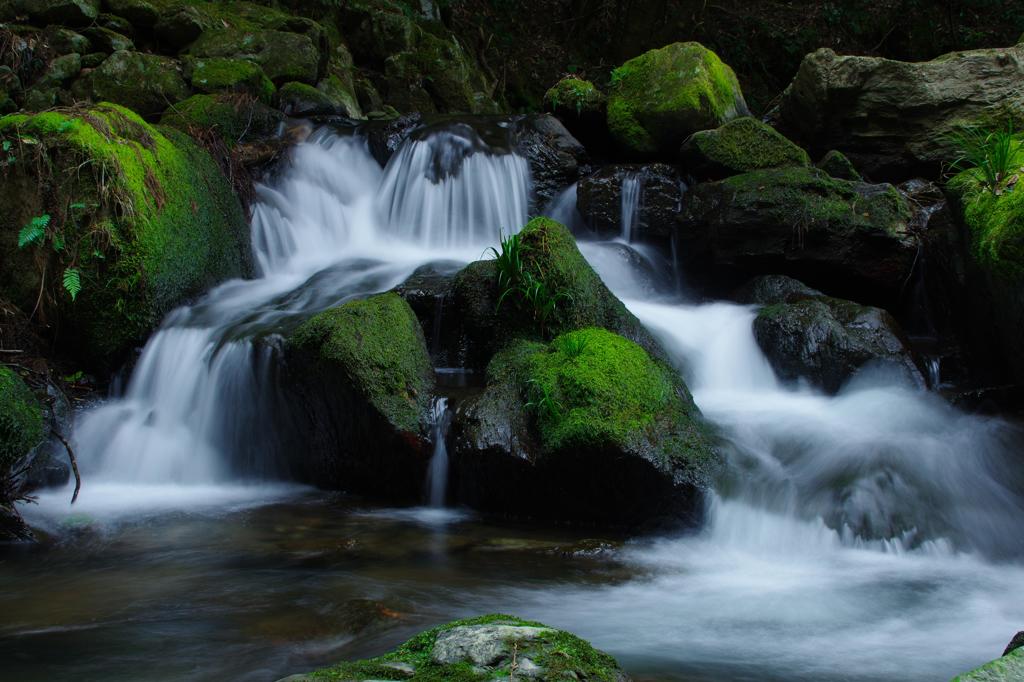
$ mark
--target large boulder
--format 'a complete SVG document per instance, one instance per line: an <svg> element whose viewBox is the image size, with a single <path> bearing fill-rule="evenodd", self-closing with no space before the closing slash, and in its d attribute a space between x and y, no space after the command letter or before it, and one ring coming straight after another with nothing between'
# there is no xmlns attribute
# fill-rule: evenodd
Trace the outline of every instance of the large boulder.
<svg viewBox="0 0 1024 682"><path fill-rule="evenodd" d="M650 164L642 166L614 165L604 166L594 173L580 180L577 189L577 208L589 227L602 236L621 235L628 238L668 238L674 233L681 208L686 185L679 173L671 166L664 164ZM630 235L624 234L623 220L631 220ZM626 217L623 211L628 211L632 214Z"/></svg>
<svg viewBox="0 0 1024 682"><path fill-rule="evenodd" d="M280 30L260 29L246 30L234 27L205 30L190 46L187 53L198 58L216 57L248 60L260 66L267 77L278 86L292 80L315 85L323 73L322 57L319 44L309 35Z"/></svg>
<svg viewBox="0 0 1024 682"><path fill-rule="evenodd" d="M104 0L104 6L106 10L117 16L124 18L134 26L148 29L154 27L160 18L160 11L156 5L163 4L158 0L156 4L143 0Z"/></svg>
<svg viewBox="0 0 1024 682"><path fill-rule="evenodd" d="M434 374L419 322L407 303L393 292L350 302L315 315L286 337L285 356L287 379L284 386L291 400L295 432L303 445L294 464L298 477L323 487L369 493L400 501L419 501L430 451L426 437L429 431L427 416L434 386Z"/></svg>
<svg viewBox="0 0 1024 682"><path fill-rule="evenodd" d="M527 621L511 616L496 614L455 621L435 627L417 635L394 650L372 659L347 662L308 674L293 675L279 682L312 682L323 679L344 680L354 682L381 682L387 680L447 680L463 682L482 682L500 679L567 680L586 680L590 682L630 682L611 656L593 648L589 643L567 632L558 630L537 622Z"/></svg>
<svg viewBox="0 0 1024 682"><path fill-rule="evenodd" d="M559 335L549 344L519 340L497 353L487 368L487 389L479 396L462 404L454 417L452 463L455 498L478 509L522 516L628 526L673 517L694 525L701 515L702 491L717 460L710 437L689 394L675 370L651 357L639 346L607 330L590 328Z"/></svg>
<svg viewBox="0 0 1024 682"><path fill-rule="evenodd" d="M97 68L75 82L73 91L78 99L94 102L111 102L122 105L142 116L149 117L160 114L171 103L186 99L191 93L182 76L181 68L177 61L166 57L122 50L113 53Z"/></svg>
<svg viewBox="0 0 1024 682"><path fill-rule="evenodd" d="M907 228L912 213L905 198L890 184L875 185L836 179L815 168L794 167L750 172L716 182L698 184L686 194L678 238L685 271L719 280L717 284L733 286L739 281L758 274L777 273L791 275L837 295L890 304L899 298L918 255L918 238Z"/></svg>
<svg viewBox="0 0 1024 682"><path fill-rule="evenodd" d="M544 104L547 110L563 121L569 130L586 144L590 150L603 152L608 147L607 108L607 96L596 87L592 82L572 76L565 76L554 85L544 94Z"/></svg>
<svg viewBox="0 0 1024 682"><path fill-rule="evenodd" d="M787 277L769 276L758 279L747 287L750 294L744 302L762 305L753 324L755 338L780 378L786 381L802 381L831 393L837 392L849 379L865 368L894 370L918 387L924 387L924 380L898 322L885 310L827 296Z"/></svg>
<svg viewBox="0 0 1024 682"><path fill-rule="evenodd" d="M482 369L496 350L515 338L540 338L587 327L600 327L613 331L638 344L654 356L661 358L664 352L639 321L611 292L581 254L572 235L564 225L547 218L533 218L518 235L523 271L542 283L550 297L560 296L543 321L538 320L540 300L535 305L521 295L509 294L497 305L503 293L500 288L496 260L473 262L455 276L452 286L452 305L460 314L467 366Z"/></svg>
<svg viewBox="0 0 1024 682"><path fill-rule="evenodd" d="M966 261L967 304L975 354L983 361L986 357L1000 360L992 374L1004 379L1003 373L1007 367L1016 382L1024 382L1024 359L1020 352L1024 337L1024 189L1019 186L1001 186L994 189L984 183L978 169L970 169L960 173L949 182L948 187L955 200L966 229L967 254Z"/></svg>
<svg viewBox="0 0 1024 682"><path fill-rule="evenodd" d="M0 139L9 144L16 159L0 180L0 295L27 311L35 310L38 323L60 334L57 341L69 354L86 365L107 368L124 357L172 308L223 280L249 272L249 231L240 203L214 160L179 130L154 128L133 113L112 103L94 106L32 115L15 114L0 119Z"/></svg>
<svg viewBox="0 0 1024 682"><path fill-rule="evenodd" d="M35 23L41 25L57 24L74 27L88 26L99 16L100 0L33 0L26 3L24 8Z"/></svg>
<svg viewBox="0 0 1024 682"><path fill-rule="evenodd" d="M1018 648L969 672L964 673L953 678L952 682L1015 682L1024 678L1024 649Z"/></svg>
<svg viewBox="0 0 1024 682"><path fill-rule="evenodd" d="M696 42L672 44L646 53L628 61L612 72L612 83L608 97L607 118L609 132L620 147L628 154L645 157L660 155L673 159L687 136L699 130L715 128L738 116L749 113L734 72L715 53Z"/></svg>
<svg viewBox="0 0 1024 682"><path fill-rule="evenodd" d="M275 91L274 85L257 64L242 59L222 58L189 58L185 63L186 74L193 88L198 92L207 94L221 92L246 93L269 105Z"/></svg>
<svg viewBox="0 0 1024 682"><path fill-rule="evenodd" d="M696 132L685 141L681 150L681 159L686 172L699 180L718 179L749 171L787 166L810 166L810 159L807 153L773 128L751 117L742 117L733 120L716 129Z"/></svg>
<svg viewBox="0 0 1024 682"><path fill-rule="evenodd" d="M586 150L558 119L549 114L533 116L527 116L516 120L512 133L514 146L517 153L527 159L530 167L533 190L531 201L531 213L539 213L563 189L577 180L589 160Z"/></svg>
<svg viewBox="0 0 1024 682"><path fill-rule="evenodd" d="M815 156L834 148L843 151L869 177L894 181L921 175L936 175L942 165L958 156L949 134L960 124L990 125L1005 119L1024 119L1024 46L951 53L927 62L911 63L866 56L843 56L825 47L805 57L794 80L785 91L780 108L780 126L795 139L804 142Z"/></svg>

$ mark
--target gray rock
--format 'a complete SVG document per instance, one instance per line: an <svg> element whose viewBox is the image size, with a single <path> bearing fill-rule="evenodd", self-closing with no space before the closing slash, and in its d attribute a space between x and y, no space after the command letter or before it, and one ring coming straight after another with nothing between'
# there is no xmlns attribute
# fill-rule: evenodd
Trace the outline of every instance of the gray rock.
<svg viewBox="0 0 1024 682"><path fill-rule="evenodd" d="M780 127L794 138L806 142L816 155L836 148L847 154L858 168L872 178L899 181L918 175L932 175L957 155L948 134L963 123L991 124L995 118L1023 119L1024 112L1024 45L1012 47L974 50L947 54L928 62L910 63L874 57L839 55L827 47L807 55L784 94L780 108Z"/></svg>
<svg viewBox="0 0 1024 682"><path fill-rule="evenodd" d="M482 667L495 667L511 659L513 643L530 642L545 634L553 634L554 630L538 627L495 624L490 625L458 626L437 635L431 657L435 662L445 665L466 661Z"/></svg>

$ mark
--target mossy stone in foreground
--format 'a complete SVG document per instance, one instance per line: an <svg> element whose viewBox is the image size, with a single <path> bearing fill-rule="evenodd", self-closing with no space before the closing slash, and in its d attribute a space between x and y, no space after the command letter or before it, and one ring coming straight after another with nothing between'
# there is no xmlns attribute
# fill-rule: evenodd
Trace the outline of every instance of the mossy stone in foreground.
<svg viewBox="0 0 1024 682"><path fill-rule="evenodd" d="M433 383L433 371L418 320L409 305L397 294L385 293L332 308L309 319L289 337L289 344L302 351L311 353L322 363L342 371L352 385L383 415L398 429L416 432L430 400Z"/></svg>
<svg viewBox="0 0 1024 682"><path fill-rule="evenodd" d="M5 476L16 463L43 440L43 417L41 407L31 391L17 374L9 368L0 365L0 477Z"/></svg>
<svg viewBox="0 0 1024 682"><path fill-rule="evenodd" d="M481 682L494 680L533 679L544 681L569 680L586 680L590 682L629 682L612 656L595 649L579 637L536 622L505 615L494 614L451 622L428 630L412 638L391 652L372 659L341 664L308 674L286 678L291 682L326 680L359 682L373 680L408 680L412 682Z"/></svg>
<svg viewBox="0 0 1024 682"><path fill-rule="evenodd" d="M1005 655L971 671L955 677L951 682L1017 682L1024 678L1024 649L1018 648Z"/></svg>
<svg viewBox="0 0 1024 682"><path fill-rule="evenodd" d="M220 281L245 274L249 257L249 231L241 206L214 160L180 131L149 125L134 113L112 103L50 112L33 115L15 114L0 119L0 139L10 143L17 159L0 183L0 294L27 311L34 309L44 260L50 293L61 317L61 339L69 352L87 364L106 366L142 340L169 310ZM51 243L19 250L16 237L23 225L42 213L50 216L50 227L60 235L60 252ZM82 290L75 302L60 289L59 276L71 257L81 273Z"/></svg>
<svg viewBox="0 0 1024 682"><path fill-rule="evenodd" d="M786 166L810 166L810 158L806 152L770 126L750 117L740 117L714 130L699 131L690 136L683 144L681 154L686 170L697 177L706 178L720 178L749 171Z"/></svg>
<svg viewBox="0 0 1024 682"><path fill-rule="evenodd" d="M609 131L623 150L636 156L675 156L684 139L695 131L716 128L739 115L749 114L735 74L715 53L696 42L672 44L646 53L628 61L613 71L608 101L607 118Z"/></svg>

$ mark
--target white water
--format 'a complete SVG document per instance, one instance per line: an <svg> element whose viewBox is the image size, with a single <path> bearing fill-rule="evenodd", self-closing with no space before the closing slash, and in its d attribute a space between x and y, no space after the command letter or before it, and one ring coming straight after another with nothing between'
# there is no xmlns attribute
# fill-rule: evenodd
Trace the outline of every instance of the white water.
<svg viewBox="0 0 1024 682"><path fill-rule="evenodd" d="M427 497L429 505L436 508L444 507L446 498L449 461L446 444L446 440L450 418L447 398L441 397L435 399L432 408L432 437L434 444L434 449L428 471L427 482L428 493Z"/></svg>
<svg viewBox="0 0 1024 682"><path fill-rule="evenodd" d="M643 190L642 177L637 173L630 172L625 174L622 179L621 196L621 238L627 243L632 241L634 228L639 218Z"/></svg>
<svg viewBox="0 0 1024 682"><path fill-rule="evenodd" d="M995 656L1024 620L1024 603L1014 597L1023 578L1020 522L1019 434L1002 422L962 415L936 397L874 375L832 397L779 385L750 333L753 310L729 304L689 305L676 300L658 302L655 258L622 241L580 246L605 279L663 343L686 377L700 408L720 430L727 462L701 534L632 544L624 558L649 577L616 586L502 593L510 609L584 634L640 672L686 670L678 679L941 679ZM141 507L159 511L207 502L234 504L282 493L282 489L247 483L274 473L273 434L262 431L259 416L272 407L272 355L246 339L357 295L392 288L421 264L438 258L471 260L496 241L499 229L516 230L526 218L528 175L518 158L473 152L477 141L461 131L448 149L423 139L405 146L382 172L358 140L322 134L296 149L292 167L272 188L261 188L253 222L254 250L264 278L221 285L197 305L172 314L147 345L123 397L87 413L74 434L85 478L79 509L99 516ZM64 490L43 495L32 517L68 513ZM572 211L569 187L558 210Z"/></svg>

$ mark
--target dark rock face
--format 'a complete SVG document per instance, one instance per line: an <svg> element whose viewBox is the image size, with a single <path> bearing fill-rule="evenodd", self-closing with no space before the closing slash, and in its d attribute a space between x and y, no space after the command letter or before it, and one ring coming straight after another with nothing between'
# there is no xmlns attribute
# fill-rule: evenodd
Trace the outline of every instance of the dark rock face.
<svg viewBox="0 0 1024 682"><path fill-rule="evenodd" d="M577 192L577 208L589 227L602 236L615 235L622 233L624 183L633 181L638 203L631 232L633 238L668 238L675 230L681 209L686 185L678 172L672 167L665 164L651 164L640 166L619 165L606 166L579 181Z"/></svg>
<svg viewBox="0 0 1024 682"><path fill-rule="evenodd" d="M577 180L588 162L586 150L557 118L549 114L524 117L515 122L512 133L515 151L528 160L534 187L534 195L531 199L531 213L538 213L563 189Z"/></svg>
<svg viewBox="0 0 1024 682"><path fill-rule="evenodd" d="M919 239L907 228L912 215L906 200L891 184L872 185L836 179L814 168L782 168L745 173L717 182L699 184L686 193L678 236L679 248L686 272L707 273L708 279L731 286L755 274L785 273L833 293L889 304L897 300L916 262Z"/></svg>
<svg viewBox="0 0 1024 682"><path fill-rule="evenodd" d="M896 320L884 310L826 296L796 281L783 277L773 276L758 279L746 286L746 301L764 305L754 322L753 327L755 338L781 379L789 381L804 380L816 387L835 393L850 378L869 365L895 368L917 386L924 387L924 380Z"/></svg>
<svg viewBox="0 0 1024 682"><path fill-rule="evenodd" d="M40 25L61 24L74 27L87 26L99 16L100 0L34 0L25 4L30 17Z"/></svg>
<svg viewBox="0 0 1024 682"><path fill-rule="evenodd" d="M424 121L421 113L412 113L387 121L366 123L360 128L360 132L366 136L371 154L382 166L386 166L391 157L414 130L424 125Z"/></svg>
<svg viewBox="0 0 1024 682"><path fill-rule="evenodd" d="M1003 653L1003 657L1018 649L1024 646L1024 631L1018 631L1008 644Z"/></svg>
<svg viewBox="0 0 1024 682"><path fill-rule="evenodd" d="M836 148L848 155L860 170L873 179L899 181L918 175L933 176L941 164L957 156L948 135L956 126L968 123L991 125L994 116L1021 119L1024 114L1024 90L1019 86L1024 78L1024 45L1007 48L986 49L948 54L928 62L910 63L872 57L838 55L830 49L821 49L806 56L782 99L780 124L784 132L809 144L815 156Z"/></svg>
<svg viewBox="0 0 1024 682"><path fill-rule="evenodd" d="M420 267L404 282L395 288L395 292L407 302L419 321L434 367L464 367L469 350L462 323L462 314L453 304L453 280L459 268L459 263L437 262Z"/></svg>

